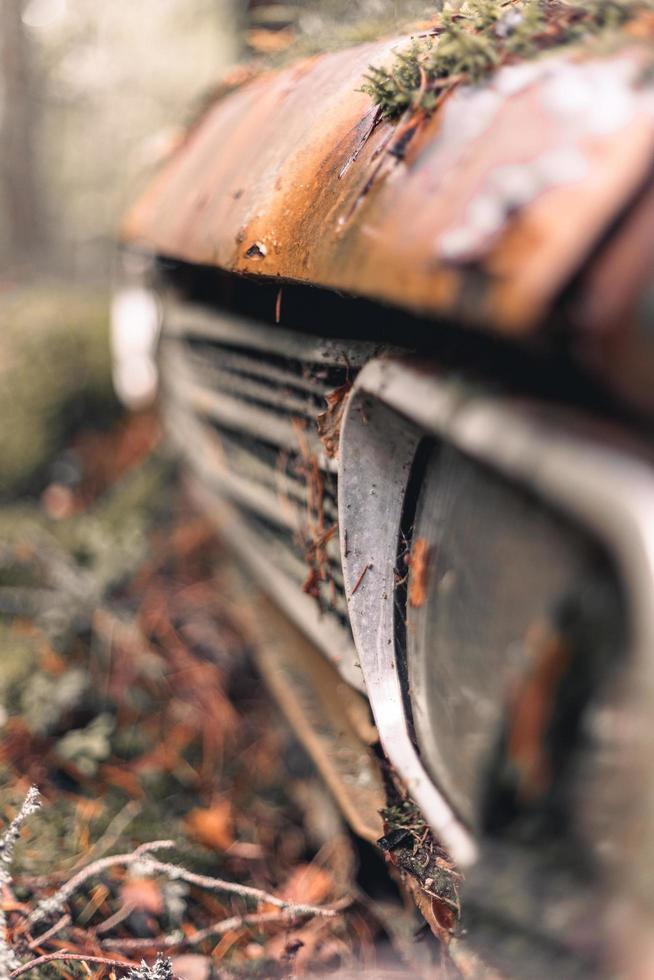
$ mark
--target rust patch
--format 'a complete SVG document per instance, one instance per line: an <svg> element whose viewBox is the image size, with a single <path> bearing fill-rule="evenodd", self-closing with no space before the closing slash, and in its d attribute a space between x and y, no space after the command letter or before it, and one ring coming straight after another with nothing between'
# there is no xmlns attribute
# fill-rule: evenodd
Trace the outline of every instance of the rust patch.
<svg viewBox="0 0 654 980"><path fill-rule="evenodd" d="M519 774L519 790L523 801L531 801L542 795L547 789L551 780L551 769L545 738L554 708L558 686L570 662L570 651L562 636L545 623L534 627L528 640L529 645L536 648L536 660L530 673L517 687L513 694L509 713L510 723L507 740L507 754Z"/></svg>
<svg viewBox="0 0 654 980"><path fill-rule="evenodd" d="M409 605L413 608L420 608L426 600L427 594L430 547L427 539L419 537L414 540L408 562L410 569L408 596Z"/></svg>

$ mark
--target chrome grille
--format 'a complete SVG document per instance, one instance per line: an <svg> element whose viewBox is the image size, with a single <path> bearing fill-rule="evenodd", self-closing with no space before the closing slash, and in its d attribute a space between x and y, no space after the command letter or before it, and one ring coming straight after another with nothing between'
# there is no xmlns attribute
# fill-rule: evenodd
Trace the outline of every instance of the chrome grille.
<svg viewBox="0 0 654 980"><path fill-rule="evenodd" d="M337 464L320 442L317 420L327 409L327 395L338 389L346 389L361 364L374 353L373 345L327 340L256 324L187 304L174 303L166 311L160 358L168 428L206 488L236 504L273 568L315 600L319 609L349 630L337 533Z"/></svg>

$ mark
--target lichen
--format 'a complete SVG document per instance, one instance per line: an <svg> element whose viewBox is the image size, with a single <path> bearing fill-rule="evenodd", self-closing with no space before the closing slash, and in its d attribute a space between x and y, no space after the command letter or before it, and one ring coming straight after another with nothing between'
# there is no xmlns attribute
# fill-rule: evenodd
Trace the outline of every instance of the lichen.
<svg viewBox="0 0 654 980"><path fill-rule="evenodd" d="M9 893L12 883L11 870L16 844L19 838L22 825L27 818L38 810L40 806L40 795L38 789L32 786L29 790L18 813L11 822L0 838L0 890L3 894ZM14 950L9 945L7 934L7 919L4 909L0 909L0 980L8 980L13 970L20 966Z"/></svg>
<svg viewBox="0 0 654 980"><path fill-rule="evenodd" d="M126 980L173 980L174 975L172 962L169 958L159 954L154 964L150 966L143 961L139 967L132 968L126 976Z"/></svg>
<svg viewBox="0 0 654 980"><path fill-rule="evenodd" d="M406 112L432 113L447 92L456 85L479 83L500 65L535 56L543 50L560 49L587 39L616 32L640 13L654 9L653 0L588 0L584 3L565 0L454 0L446 4L430 30L396 52L390 66L370 66L361 89L373 99L383 118L394 120Z"/></svg>

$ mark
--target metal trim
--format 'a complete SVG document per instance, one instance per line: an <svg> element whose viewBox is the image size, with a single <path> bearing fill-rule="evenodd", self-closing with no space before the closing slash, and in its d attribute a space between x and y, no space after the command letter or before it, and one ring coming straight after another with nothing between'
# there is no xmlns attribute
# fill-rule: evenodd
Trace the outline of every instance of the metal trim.
<svg viewBox="0 0 654 980"><path fill-rule="evenodd" d="M356 384L343 421L338 489L340 519L340 536L344 578L351 625L374 718L386 754L440 839L460 866L471 864L477 855L474 841L424 769L410 738L396 658L394 640L395 557L406 489L416 449L422 435L418 427L404 419Z"/></svg>
<svg viewBox="0 0 654 980"><path fill-rule="evenodd" d="M316 337L297 331L258 322L235 313L225 313L176 298L164 305L164 332L167 337L186 338L190 337L200 340L214 340L238 349L246 348L265 353L272 353L308 363L321 363L328 367L362 366L376 347L369 342Z"/></svg>

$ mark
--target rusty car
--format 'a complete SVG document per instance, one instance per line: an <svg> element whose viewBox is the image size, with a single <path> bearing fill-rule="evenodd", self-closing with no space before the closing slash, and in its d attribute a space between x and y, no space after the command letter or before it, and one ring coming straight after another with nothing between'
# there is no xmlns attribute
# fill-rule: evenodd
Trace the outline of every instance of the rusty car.
<svg viewBox="0 0 654 980"><path fill-rule="evenodd" d="M357 835L380 845L463 976L651 976L654 836L654 291L654 12L647 1L480 0L446 6L416 32L309 57L227 87L192 124L125 217L121 227L122 283L115 299L116 373L119 388L148 394L155 384L168 434L183 457L192 491L246 569L246 612L260 668Z"/></svg>

